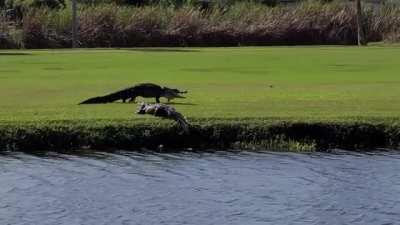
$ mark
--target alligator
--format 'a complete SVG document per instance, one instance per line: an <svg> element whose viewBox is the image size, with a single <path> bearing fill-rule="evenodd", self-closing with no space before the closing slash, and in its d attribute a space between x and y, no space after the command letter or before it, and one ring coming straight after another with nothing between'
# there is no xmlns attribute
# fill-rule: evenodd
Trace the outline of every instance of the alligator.
<svg viewBox="0 0 400 225"><path fill-rule="evenodd" d="M150 83L141 83L129 88L124 89L107 95L96 97L91 98L84 101L79 104L94 104L109 103L121 100L125 103L129 98L129 102L135 102L136 97L140 96L141 97L147 97L145 98L155 97L157 103L160 103L160 96L165 98L169 101L175 98L186 98L179 94L186 94L188 91L179 91L178 89L174 89L166 87L162 87L158 85Z"/></svg>
<svg viewBox="0 0 400 225"><path fill-rule="evenodd" d="M141 104L138 109L137 114L149 114L158 117L175 120L179 125L185 133L189 133L189 124L188 122L182 114L178 112L172 107L168 105L158 103L154 104L150 104L142 103Z"/></svg>

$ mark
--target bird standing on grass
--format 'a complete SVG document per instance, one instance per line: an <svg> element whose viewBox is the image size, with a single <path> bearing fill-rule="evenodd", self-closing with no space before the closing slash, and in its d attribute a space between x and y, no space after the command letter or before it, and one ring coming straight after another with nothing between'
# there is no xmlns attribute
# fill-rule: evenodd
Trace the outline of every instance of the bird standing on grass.
<svg viewBox="0 0 400 225"><path fill-rule="evenodd" d="M141 103L141 104L138 109L137 114L149 114L158 117L175 120L183 130L185 133L189 133L189 124L188 122L183 115L175 110L175 108L171 107L171 106L159 103L153 104Z"/></svg>

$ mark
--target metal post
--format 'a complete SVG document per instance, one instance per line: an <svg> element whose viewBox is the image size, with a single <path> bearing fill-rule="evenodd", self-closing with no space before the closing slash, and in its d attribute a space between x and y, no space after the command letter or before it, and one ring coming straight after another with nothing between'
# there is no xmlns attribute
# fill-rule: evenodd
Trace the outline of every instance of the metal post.
<svg viewBox="0 0 400 225"><path fill-rule="evenodd" d="M78 25L77 10L77 0L72 0L72 48L76 48L78 47L77 36Z"/></svg>

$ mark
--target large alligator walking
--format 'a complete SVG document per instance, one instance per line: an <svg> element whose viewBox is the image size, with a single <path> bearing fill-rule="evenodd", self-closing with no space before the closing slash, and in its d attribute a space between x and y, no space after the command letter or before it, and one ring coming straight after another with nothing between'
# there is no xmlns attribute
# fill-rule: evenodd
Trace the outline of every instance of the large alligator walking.
<svg viewBox="0 0 400 225"><path fill-rule="evenodd" d="M91 98L84 101L79 104L91 104L110 103L116 101L121 100L125 103L129 98L129 102L135 101L138 96L147 98L154 97L157 103L160 103L160 97L164 97L168 99L168 103L171 99L178 98L186 98L180 94L188 93L185 91L180 91L177 89L173 89L166 87L162 87L158 85L150 83L141 83L143 84L138 84L132 87L121 90L107 95L96 97Z"/></svg>
<svg viewBox="0 0 400 225"><path fill-rule="evenodd" d="M176 111L173 107L163 104L158 104L160 103L154 104L150 104L142 103L139 107L138 111L135 113L140 114L147 114L152 115L158 117L175 120L177 122L184 132L189 133L189 124L188 122L182 114Z"/></svg>

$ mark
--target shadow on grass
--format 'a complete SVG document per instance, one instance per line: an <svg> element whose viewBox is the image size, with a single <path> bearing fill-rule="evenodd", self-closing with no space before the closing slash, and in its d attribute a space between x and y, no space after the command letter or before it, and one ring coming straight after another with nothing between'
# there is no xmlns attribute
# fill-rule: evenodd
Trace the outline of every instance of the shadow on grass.
<svg viewBox="0 0 400 225"><path fill-rule="evenodd" d="M9 52L0 52L0 56L24 56L33 55L30 53L25 53Z"/></svg>
<svg viewBox="0 0 400 225"><path fill-rule="evenodd" d="M20 70L8 69L0 69L0 72L9 73L17 73L22 72ZM0 76L0 78L10 78L8 77L4 77Z"/></svg>
<svg viewBox="0 0 400 225"><path fill-rule="evenodd" d="M190 103L186 103L172 102L161 102L162 104L171 105L182 105L195 106L199 104ZM136 105L138 106L142 103L140 102L135 102L137 103L129 102L124 103L120 101L114 101L116 102L106 103L98 103L101 104L122 104L131 105L135 106ZM149 104L156 104L156 102L154 101L146 101L148 102L142 101ZM87 104L90 105L99 105L97 104Z"/></svg>
<svg viewBox="0 0 400 225"><path fill-rule="evenodd" d="M199 104L190 103L186 103L174 102L168 102L170 103L166 103L164 104L171 105L189 105L194 106Z"/></svg>
<svg viewBox="0 0 400 225"><path fill-rule="evenodd" d="M131 105L135 106L135 105L139 106L142 102L150 104L156 104L156 102L154 101L148 101L132 102L128 102L128 101L124 103L125 102L119 101L115 101L113 102L105 103L87 104L79 104L82 105L96 105L113 104L118 104ZM190 103L172 102L161 102L162 104L171 105L182 105L195 106L199 104Z"/></svg>
<svg viewBox="0 0 400 225"><path fill-rule="evenodd" d="M173 48L132 48L128 49L123 49L126 50L131 51L148 52L176 52L180 53L191 52L200 52L200 50L191 49Z"/></svg>
<svg viewBox="0 0 400 225"><path fill-rule="evenodd" d="M65 68L57 67L45 67L47 68L43 68L43 70L58 71L65 70Z"/></svg>

